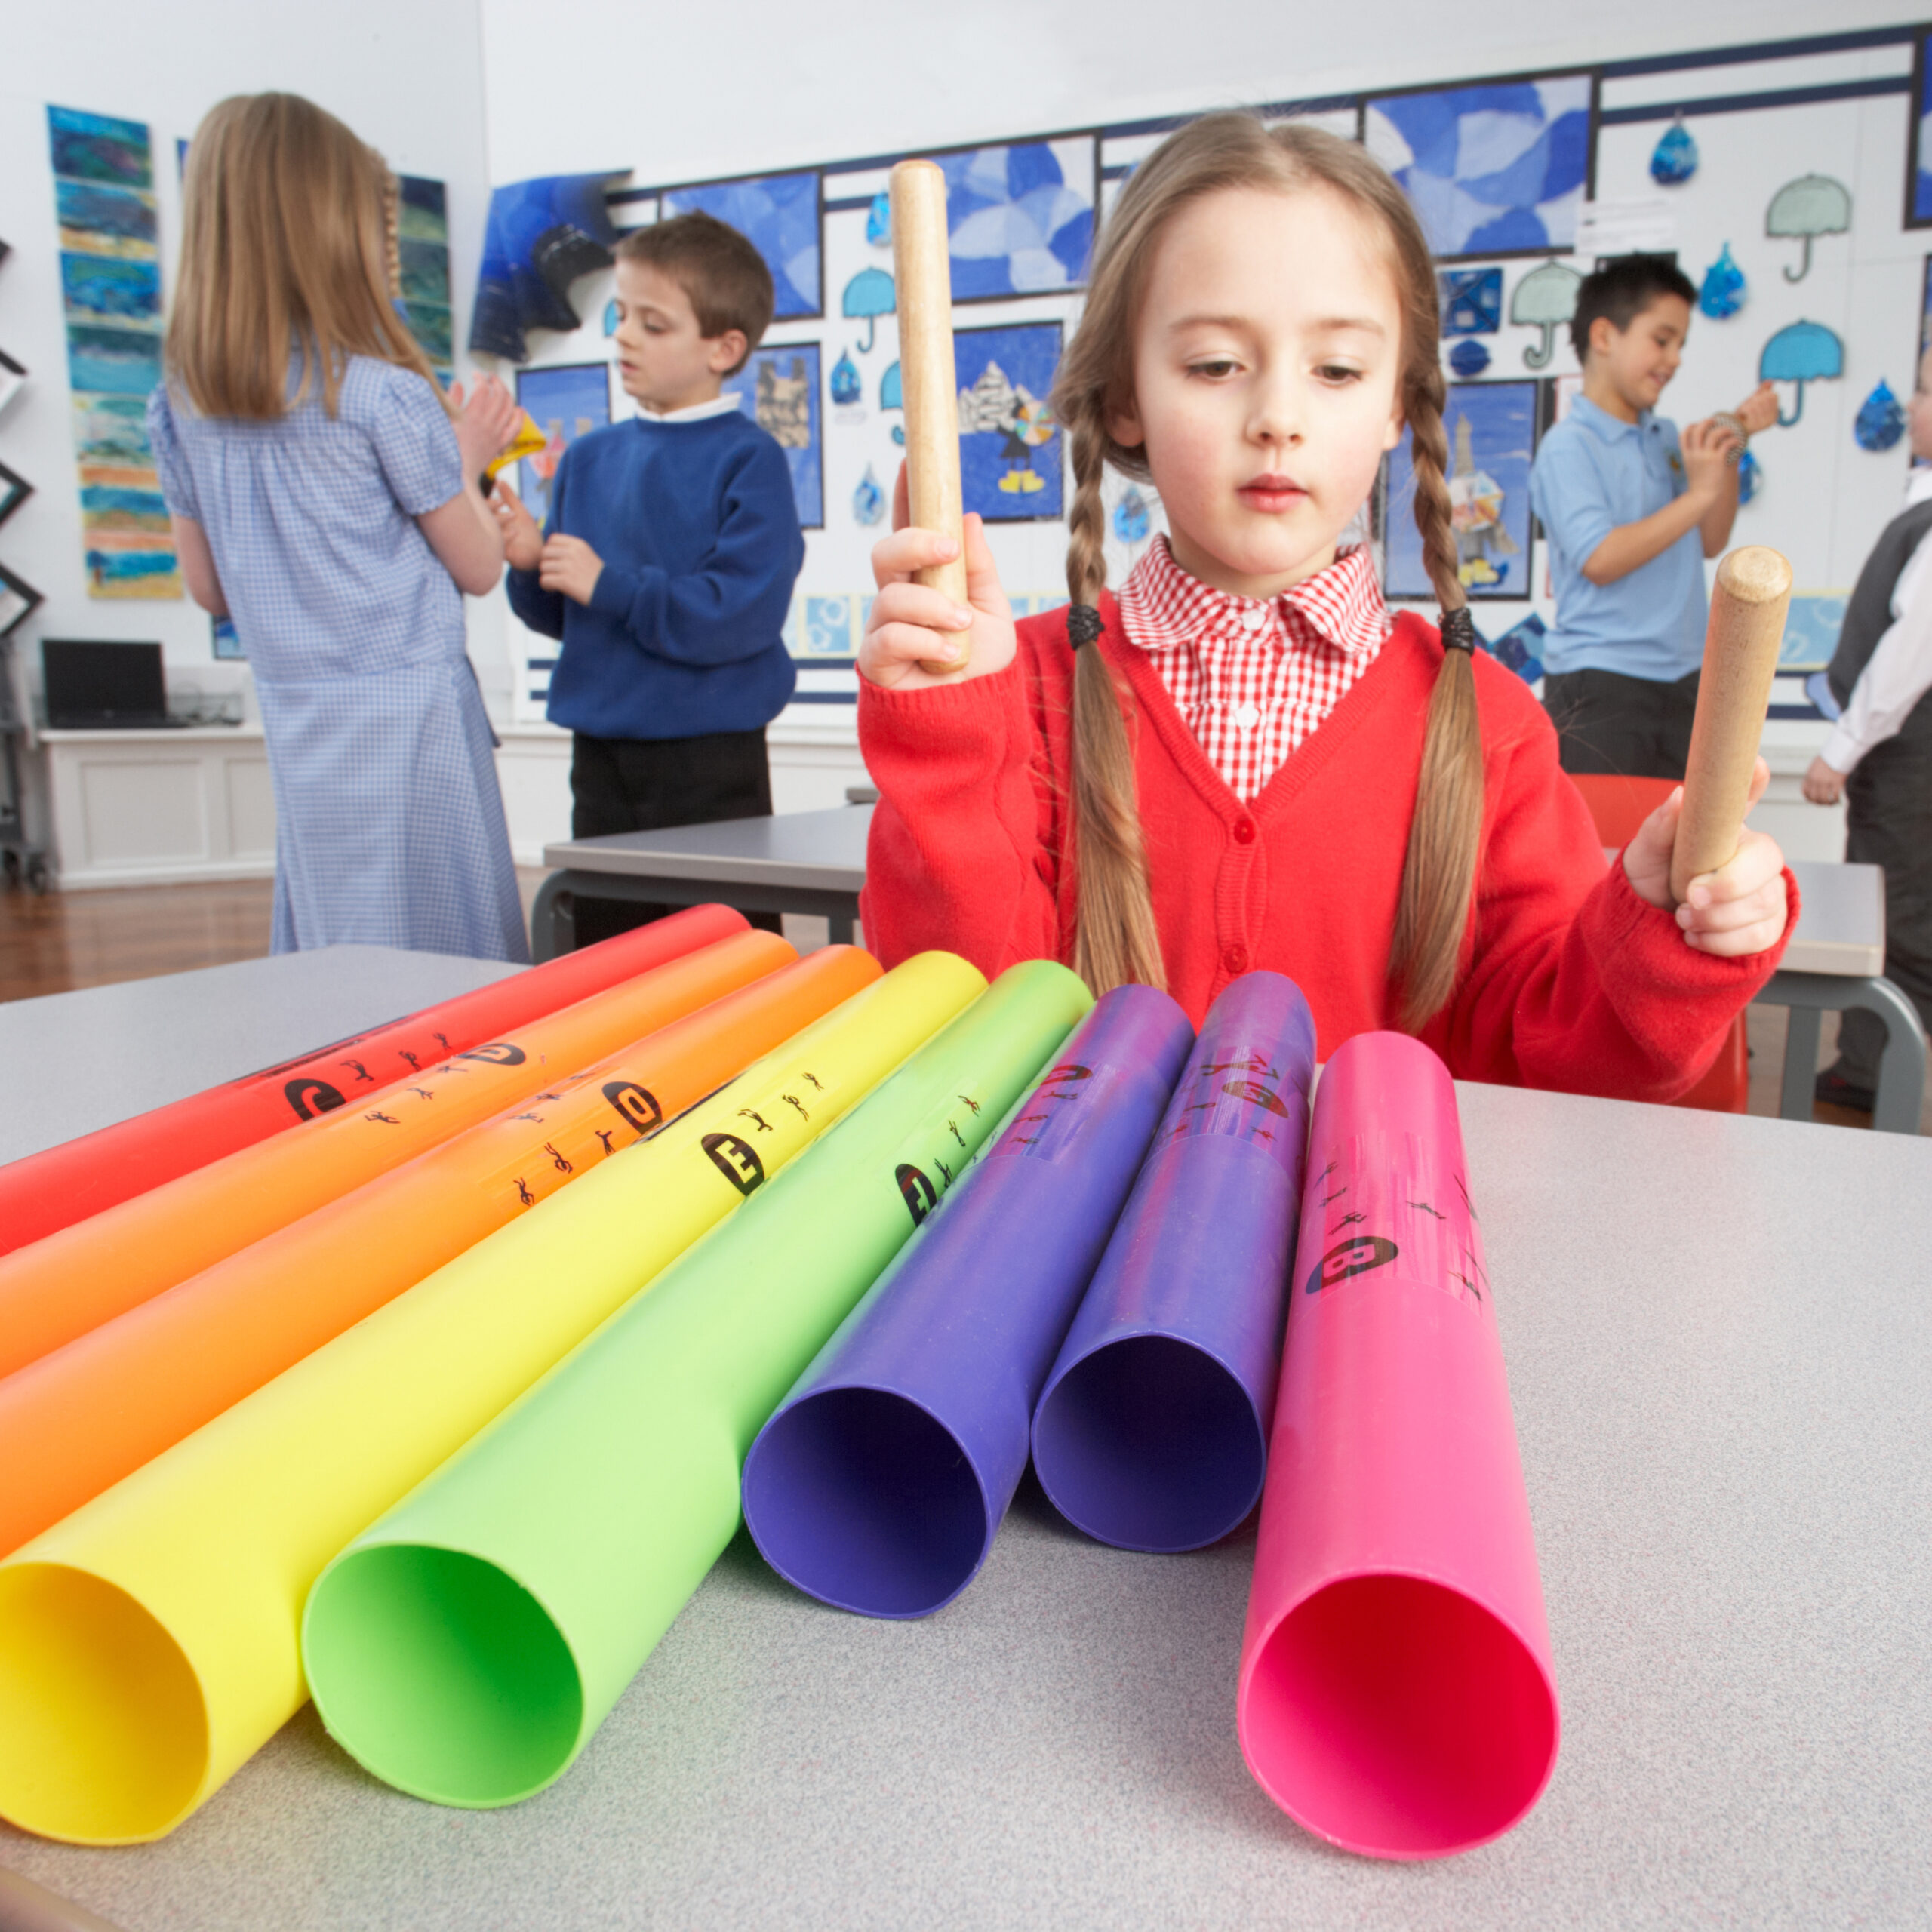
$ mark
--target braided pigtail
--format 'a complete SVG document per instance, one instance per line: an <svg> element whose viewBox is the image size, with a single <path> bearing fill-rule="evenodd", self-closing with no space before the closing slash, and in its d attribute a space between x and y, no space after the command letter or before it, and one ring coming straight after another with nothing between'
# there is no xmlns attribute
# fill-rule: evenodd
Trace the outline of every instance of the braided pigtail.
<svg viewBox="0 0 1932 1932"><path fill-rule="evenodd" d="M1133 751L1123 711L1124 699L1095 641L1081 635L1093 623L1075 615L1069 620L1075 650L1072 728L1072 787L1078 878L1075 968L1097 995L1120 983L1137 983L1164 988L1165 976L1153 914L1137 793ZM1068 426L1075 491L1069 516L1068 589L1075 612L1097 608L1106 577L1103 500L1103 445L1096 425L1078 420Z"/></svg>
<svg viewBox="0 0 1932 1932"><path fill-rule="evenodd" d="M1425 563L1441 603L1444 649L1429 706L1419 781L1391 952L1390 978L1401 990L1401 1023L1417 1032L1445 1005L1453 990L1475 891L1484 799L1484 761L1472 665L1473 635L1458 569L1446 472L1447 443L1441 413L1444 392L1432 326L1428 331L1426 364L1412 357L1404 407L1412 440L1416 515ZM1430 322L1435 321L1433 275L1427 285Z"/></svg>

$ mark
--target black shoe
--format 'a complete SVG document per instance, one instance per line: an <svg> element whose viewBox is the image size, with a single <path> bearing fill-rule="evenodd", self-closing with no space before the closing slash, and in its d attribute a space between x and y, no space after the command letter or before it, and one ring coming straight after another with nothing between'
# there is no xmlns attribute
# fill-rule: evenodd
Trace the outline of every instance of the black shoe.
<svg viewBox="0 0 1932 1932"><path fill-rule="evenodd" d="M1872 1088L1858 1085L1845 1078L1835 1065L1820 1072L1816 1077L1814 1091L1815 1100L1853 1110L1869 1112L1874 1111L1876 1095Z"/></svg>

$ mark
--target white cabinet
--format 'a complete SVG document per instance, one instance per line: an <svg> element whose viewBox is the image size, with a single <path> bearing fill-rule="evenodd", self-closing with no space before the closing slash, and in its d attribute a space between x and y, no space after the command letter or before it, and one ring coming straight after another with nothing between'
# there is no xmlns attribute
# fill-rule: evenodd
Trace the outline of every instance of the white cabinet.
<svg viewBox="0 0 1932 1932"><path fill-rule="evenodd" d="M212 728L174 730L40 731L51 815L52 869L62 889L272 876L275 869L275 816L265 746L260 729Z"/></svg>

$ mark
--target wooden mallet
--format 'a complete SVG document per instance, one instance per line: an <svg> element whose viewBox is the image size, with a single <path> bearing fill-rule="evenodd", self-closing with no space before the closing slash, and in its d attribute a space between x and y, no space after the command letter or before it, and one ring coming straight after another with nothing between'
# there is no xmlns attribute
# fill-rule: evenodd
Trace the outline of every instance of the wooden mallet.
<svg viewBox="0 0 1932 1932"><path fill-rule="evenodd" d="M890 191L910 519L912 525L951 537L960 550L952 562L918 571L916 581L940 592L962 607L967 604L967 574L963 552L963 499L958 438L958 395L952 333L946 186L942 170L930 160L911 160L898 163L891 172ZM955 664L926 661L921 668L940 675L963 671L969 638L963 632L948 637L962 654Z"/></svg>
<svg viewBox="0 0 1932 1932"><path fill-rule="evenodd" d="M1748 546L1729 552L1718 566L1711 600L1701 676L1670 876L1672 898L1681 904L1691 879L1727 864L1737 851L1783 632L1792 582L1792 567L1781 554L1766 546Z"/></svg>

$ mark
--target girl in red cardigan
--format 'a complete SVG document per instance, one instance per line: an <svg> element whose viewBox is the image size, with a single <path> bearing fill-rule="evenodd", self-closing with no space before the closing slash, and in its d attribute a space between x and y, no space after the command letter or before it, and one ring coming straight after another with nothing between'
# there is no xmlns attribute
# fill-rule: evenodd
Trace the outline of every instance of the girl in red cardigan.
<svg viewBox="0 0 1932 1932"><path fill-rule="evenodd" d="M991 974L1032 956L1069 960L1097 991L1129 980L1168 986L1196 1022L1232 977L1263 966L1294 978L1310 1001L1324 1057L1355 1031L1398 1025L1431 1044L1459 1076L1661 1100L1690 1086L1777 963L1795 893L1774 841L1756 832L1673 910L1667 883L1679 798L1657 811L1607 872L1585 804L1558 767L1553 730L1521 681L1472 648L1446 475L1435 278L1425 239L1401 191L1360 146L1306 128L1224 113L1173 135L1128 183L1099 242L1084 311L1054 390L1072 462L1069 609L1014 623L977 518L965 523L969 610L914 578L956 552L936 534L900 526L873 552L878 588L860 654L861 745L879 789L862 912L869 941L888 963L927 946L955 949ZM1406 423L1413 438L1416 517L1442 611L1441 630L1384 608L1367 549L1338 548ZM1170 526L1115 598L1106 592L1101 475L1106 463L1157 488ZM922 669L952 657L945 634L971 633L963 673Z"/></svg>

